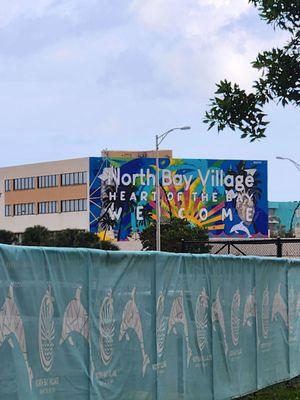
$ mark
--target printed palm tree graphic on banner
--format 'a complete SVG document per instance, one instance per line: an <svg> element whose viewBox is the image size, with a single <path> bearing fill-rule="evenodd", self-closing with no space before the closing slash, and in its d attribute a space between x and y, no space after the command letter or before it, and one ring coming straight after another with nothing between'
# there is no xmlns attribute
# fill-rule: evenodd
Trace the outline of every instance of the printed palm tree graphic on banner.
<svg viewBox="0 0 300 400"><path fill-rule="evenodd" d="M161 292L157 300L156 311L156 332L157 350L157 354L158 358L161 358L163 354L164 350L165 342L166 338L167 322L166 318L164 317L165 305L165 296Z"/></svg>
<svg viewBox="0 0 300 400"><path fill-rule="evenodd" d="M231 330L232 342L236 347L239 343L240 327L240 309L241 301L240 292L238 288L234 294L231 306Z"/></svg>
<svg viewBox="0 0 300 400"><path fill-rule="evenodd" d="M99 312L99 333L100 331L99 341L100 355L104 365L108 365L111 361L113 356L113 344L115 332L115 327L114 312L112 292L110 289L108 293L104 299L101 305Z"/></svg>
<svg viewBox="0 0 300 400"><path fill-rule="evenodd" d="M267 285L264 290L263 294L262 305L261 320L262 318L262 329L263 337L264 339L268 339L269 334L270 322L270 308L269 310L270 304L270 298L269 289L268 285Z"/></svg>
<svg viewBox="0 0 300 400"><path fill-rule="evenodd" d="M197 341L201 353L208 344L208 316L209 302L209 298L206 292L206 288L203 288L197 299L196 306L195 316L197 335Z"/></svg>
<svg viewBox="0 0 300 400"><path fill-rule="evenodd" d="M256 317L256 290L254 287L252 291L248 296L244 307L243 326L253 327L252 326L254 321Z"/></svg>
<svg viewBox="0 0 300 400"><path fill-rule="evenodd" d="M54 346L55 335L54 314L54 298L51 292L51 287L50 284L42 300L40 308L39 321L39 338L38 336L39 348L40 360L42 367L46 372L50 371L53 364L54 354Z"/></svg>

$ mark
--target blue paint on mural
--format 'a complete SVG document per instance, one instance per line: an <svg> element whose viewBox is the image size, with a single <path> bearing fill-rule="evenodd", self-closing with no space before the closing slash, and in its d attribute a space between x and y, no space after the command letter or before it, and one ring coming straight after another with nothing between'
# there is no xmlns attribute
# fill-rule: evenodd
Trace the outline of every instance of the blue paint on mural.
<svg viewBox="0 0 300 400"><path fill-rule="evenodd" d="M162 219L173 217L185 218L192 224L208 229L210 237L264 237L268 235L267 169L267 161L211 160L185 159L160 159L159 167ZM105 238L110 238L118 241L133 238L137 239L141 231L156 219L155 206L156 202L155 181L156 168L154 158L122 159L90 158L90 231L99 233Z"/></svg>

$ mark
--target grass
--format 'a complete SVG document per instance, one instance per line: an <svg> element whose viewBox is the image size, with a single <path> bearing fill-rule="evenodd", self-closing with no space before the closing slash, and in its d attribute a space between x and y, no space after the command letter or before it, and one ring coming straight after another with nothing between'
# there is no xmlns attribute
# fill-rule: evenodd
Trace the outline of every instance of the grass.
<svg viewBox="0 0 300 400"><path fill-rule="evenodd" d="M273 386L262 390L251 395L245 396L240 400L300 400L300 381L299 377L291 381Z"/></svg>

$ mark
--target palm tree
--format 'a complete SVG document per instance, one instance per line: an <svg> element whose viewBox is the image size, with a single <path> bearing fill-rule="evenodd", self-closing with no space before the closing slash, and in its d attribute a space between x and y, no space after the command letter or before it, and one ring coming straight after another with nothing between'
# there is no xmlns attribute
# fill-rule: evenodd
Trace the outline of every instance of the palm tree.
<svg viewBox="0 0 300 400"><path fill-rule="evenodd" d="M115 223L116 222L112 220L109 215L108 212L105 212L99 219L99 226L100 226L102 231L104 231L104 235L103 240L105 240L107 231L114 227Z"/></svg>

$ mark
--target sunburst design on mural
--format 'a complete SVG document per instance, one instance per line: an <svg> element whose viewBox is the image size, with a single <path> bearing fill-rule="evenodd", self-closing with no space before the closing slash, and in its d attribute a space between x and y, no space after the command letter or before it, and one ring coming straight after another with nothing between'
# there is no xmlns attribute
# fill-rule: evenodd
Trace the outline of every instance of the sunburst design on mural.
<svg viewBox="0 0 300 400"><path fill-rule="evenodd" d="M225 206L224 200L220 203L216 204L209 200L207 202L203 202L199 193L206 194L206 188L202 186L200 178L196 178L186 191L184 185L173 185L165 186L160 188L161 206L162 219L168 219L171 217L184 218L194 225L214 231L223 231L225 226L222 219L222 210ZM201 218L201 209L207 209L207 214L205 218ZM150 203L153 209L155 209L155 201ZM152 219L156 220L156 215L154 214ZM181 214L180 210L184 210Z"/></svg>

